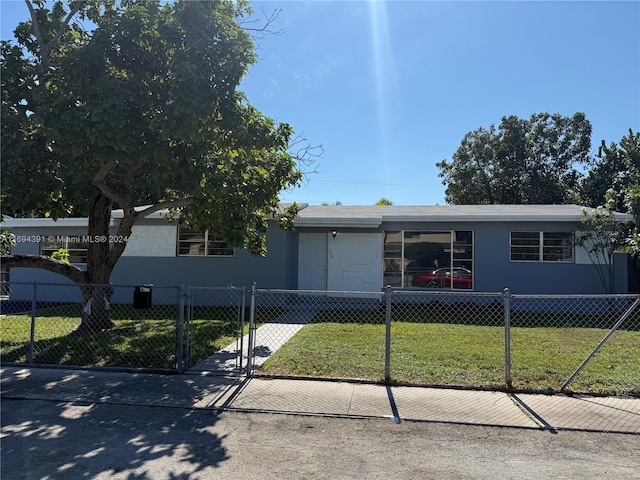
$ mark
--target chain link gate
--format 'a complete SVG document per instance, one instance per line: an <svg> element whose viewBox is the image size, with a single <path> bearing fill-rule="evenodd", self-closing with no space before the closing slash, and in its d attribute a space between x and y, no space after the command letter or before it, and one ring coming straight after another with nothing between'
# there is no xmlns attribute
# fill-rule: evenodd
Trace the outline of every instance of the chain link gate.
<svg viewBox="0 0 640 480"><path fill-rule="evenodd" d="M194 287L190 286L186 289L184 341L184 363L187 370L225 374L241 374L247 365L244 361L246 357L247 343L245 336L245 324L246 316L245 299L246 295L244 287Z"/></svg>

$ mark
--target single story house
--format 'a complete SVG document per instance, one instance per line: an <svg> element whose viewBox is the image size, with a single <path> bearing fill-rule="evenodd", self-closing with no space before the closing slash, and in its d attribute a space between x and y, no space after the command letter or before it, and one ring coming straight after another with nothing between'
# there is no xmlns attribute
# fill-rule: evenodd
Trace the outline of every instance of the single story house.
<svg viewBox="0 0 640 480"><path fill-rule="evenodd" d="M293 231L284 231L274 225L267 233L267 257L254 257L242 248L230 248L212 232L193 232L176 223L168 223L161 211L143 219L135 225L124 252L112 275L113 285L153 284L157 286L184 284L196 286L248 286L255 282L259 288L341 291L379 291L388 285L398 289L448 289L456 291L500 292L507 286L516 294L584 294L605 293L587 251L576 246L574 240L584 208L577 205L464 205L420 206L302 206ZM6 219L1 226L15 235L17 241L12 253L49 255L61 247L69 249L72 263L82 265L86 258L87 219ZM11 282L68 282L65 278L43 270L16 268L10 272ZM626 255L615 255L616 293L628 293ZM113 235L123 212L114 211L112 215ZM631 220L631 215L617 214L619 220Z"/></svg>

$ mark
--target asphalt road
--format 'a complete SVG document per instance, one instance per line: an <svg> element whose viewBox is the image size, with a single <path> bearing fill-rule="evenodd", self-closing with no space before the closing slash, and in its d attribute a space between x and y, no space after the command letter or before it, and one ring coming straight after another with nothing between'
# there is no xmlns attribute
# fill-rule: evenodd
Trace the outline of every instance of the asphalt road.
<svg viewBox="0 0 640 480"><path fill-rule="evenodd" d="M543 430L405 421L398 424L389 419L360 419L257 413L222 412L184 408L4 398L1 403L1 476L3 480L26 479L228 479L256 480L279 479L542 479L640 479L640 435L566 431L554 433Z"/></svg>

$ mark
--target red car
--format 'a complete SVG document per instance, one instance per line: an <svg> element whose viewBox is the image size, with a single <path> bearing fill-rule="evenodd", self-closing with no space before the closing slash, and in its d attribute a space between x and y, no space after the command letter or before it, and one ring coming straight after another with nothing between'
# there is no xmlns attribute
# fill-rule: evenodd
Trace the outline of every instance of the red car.
<svg viewBox="0 0 640 480"><path fill-rule="evenodd" d="M420 273L413 276L412 281L412 286L431 288L451 288L453 279L453 288L458 289L472 289L472 272L466 269L459 267L446 267L437 269L431 272ZM453 269L453 277L451 272Z"/></svg>

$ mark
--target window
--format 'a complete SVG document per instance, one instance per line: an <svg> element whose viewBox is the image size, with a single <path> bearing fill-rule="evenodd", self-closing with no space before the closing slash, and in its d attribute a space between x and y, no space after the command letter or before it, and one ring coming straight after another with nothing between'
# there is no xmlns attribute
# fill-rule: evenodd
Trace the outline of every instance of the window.
<svg viewBox="0 0 640 480"><path fill-rule="evenodd" d="M223 240L214 236L207 231L203 232L195 232L188 229L180 227L178 231L178 256L234 256L233 248L230 248L227 243Z"/></svg>
<svg viewBox="0 0 640 480"><path fill-rule="evenodd" d="M473 231L386 231L384 235L383 280L384 286L389 285L400 288L407 287L440 288L451 289L473 289Z"/></svg>
<svg viewBox="0 0 640 480"><path fill-rule="evenodd" d="M48 236L44 236L40 244L40 255L45 256L52 256L53 253L61 249L66 249L69 254L69 263L76 264L87 264L87 257L88 243L82 240L87 239L80 236L71 236L57 235L59 236L50 235Z"/></svg>
<svg viewBox="0 0 640 480"><path fill-rule="evenodd" d="M515 261L556 262L573 262L574 248L574 242L573 233L569 232L511 232L510 249L510 260Z"/></svg>

